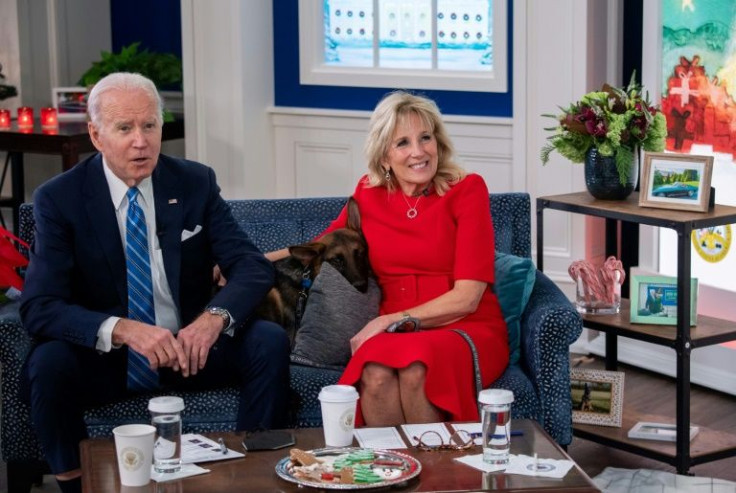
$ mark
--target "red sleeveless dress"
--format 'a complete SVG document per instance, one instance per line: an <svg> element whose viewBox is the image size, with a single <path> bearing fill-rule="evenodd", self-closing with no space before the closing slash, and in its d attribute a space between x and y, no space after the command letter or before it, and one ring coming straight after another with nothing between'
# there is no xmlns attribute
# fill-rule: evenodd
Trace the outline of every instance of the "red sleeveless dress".
<svg viewBox="0 0 736 493"><path fill-rule="evenodd" d="M494 280L494 237L487 186L479 175L471 174L454 185L442 198L433 192L420 198L402 197L400 189L390 194L385 187L365 187L365 177L361 179L353 195L360 208L362 230L367 240L371 265L382 291L381 314L411 309L450 290L456 279L480 280L492 284ZM463 337L450 329L461 329L471 337L477 349L484 388L498 378L507 366L509 355L507 330L497 298L488 288L485 292L476 312L445 326L424 329L414 333L382 333L366 341L352 357L338 383L359 386L363 366L370 361L399 369L417 361L423 362L427 368L425 391L432 404L449 414L449 419L455 421L475 421L479 420L472 356L469 346ZM345 226L347 217L345 208L324 233ZM407 201L419 212L414 219L407 218ZM358 415L358 424L362 424L362 417Z"/></svg>

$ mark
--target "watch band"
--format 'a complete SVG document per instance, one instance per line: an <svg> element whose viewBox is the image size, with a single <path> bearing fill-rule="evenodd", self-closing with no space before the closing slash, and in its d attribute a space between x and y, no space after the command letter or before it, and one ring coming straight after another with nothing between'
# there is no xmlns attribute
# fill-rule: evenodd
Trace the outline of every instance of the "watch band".
<svg viewBox="0 0 736 493"><path fill-rule="evenodd" d="M223 325L222 332L228 329L230 325L231 318L229 313L227 309L221 307L211 306L207 308L207 312L213 315L218 316L222 318L224 323Z"/></svg>
<svg viewBox="0 0 736 493"><path fill-rule="evenodd" d="M402 318L399 320L391 324L387 327L386 331L391 333L396 332L409 332L418 331L420 328L420 320L416 318L411 316L407 311L402 312Z"/></svg>

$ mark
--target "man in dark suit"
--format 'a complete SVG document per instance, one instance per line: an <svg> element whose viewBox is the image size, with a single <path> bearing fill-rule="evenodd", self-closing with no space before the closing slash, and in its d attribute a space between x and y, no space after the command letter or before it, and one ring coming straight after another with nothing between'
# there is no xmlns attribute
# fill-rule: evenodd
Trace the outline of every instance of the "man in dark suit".
<svg viewBox="0 0 736 493"><path fill-rule="evenodd" d="M289 342L282 327L249 316L274 283L274 268L240 229L219 191L213 170L201 164L160 155L163 107L153 82L137 74L117 73L103 79L91 89L88 105L90 138L99 152L39 187L34 196L35 235L22 299L21 314L24 325L37 342L25 365L33 423L49 464L63 491L80 491L79 441L87 435L82 417L83 408L128 396L133 388L160 394L171 388L198 388L235 383L240 386L239 429L276 428L284 425L287 403ZM217 263L229 282L213 296L212 269ZM145 367L133 378L135 355ZM146 260L135 265L137 256Z"/></svg>

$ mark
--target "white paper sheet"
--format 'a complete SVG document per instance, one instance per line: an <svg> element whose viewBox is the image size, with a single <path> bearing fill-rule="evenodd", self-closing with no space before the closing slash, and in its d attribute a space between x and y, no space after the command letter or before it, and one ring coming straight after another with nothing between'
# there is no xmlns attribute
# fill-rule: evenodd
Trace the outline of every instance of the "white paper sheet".
<svg viewBox="0 0 736 493"><path fill-rule="evenodd" d="M511 455L509 465L506 469L506 474L515 474L554 478L563 478L574 465L572 461L564 460L557 460L545 458L538 458L536 455L532 457L524 455Z"/></svg>
<svg viewBox="0 0 736 493"><path fill-rule="evenodd" d="M163 482L175 480L197 475L208 473L210 472L210 470L202 468L194 464L182 464L181 471L174 473L159 473L152 469L151 474L151 479L157 482Z"/></svg>
<svg viewBox="0 0 736 493"><path fill-rule="evenodd" d="M482 445L482 423L479 422L475 423L460 423L451 425L454 431L463 430L469 433L473 437L475 445Z"/></svg>
<svg viewBox="0 0 736 493"><path fill-rule="evenodd" d="M412 446L416 446L418 442L414 437L419 437L424 433L428 431L433 431L437 433L441 436L444 443L449 443L450 434L447 429L444 423L430 423L426 424L403 424L401 427L406 437L409 439Z"/></svg>
<svg viewBox="0 0 736 493"><path fill-rule="evenodd" d="M182 434L182 463L187 464L223 460L236 458L245 456L244 454L227 448L224 454L220 443L198 434Z"/></svg>
<svg viewBox="0 0 736 493"><path fill-rule="evenodd" d="M491 472L505 470L506 474L514 474L543 477L556 478L563 478L573 466L573 462L565 460L558 460L511 454L508 466L500 466L483 462L481 454L460 457L455 459L460 462L485 472Z"/></svg>
<svg viewBox="0 0 736 493"><path fill-rule="evenodd" d="M407 447L398 430L394 427L371 427L367 428L359 428L354 430L354 435L361 447L375 449L403 449Z"/></svg>

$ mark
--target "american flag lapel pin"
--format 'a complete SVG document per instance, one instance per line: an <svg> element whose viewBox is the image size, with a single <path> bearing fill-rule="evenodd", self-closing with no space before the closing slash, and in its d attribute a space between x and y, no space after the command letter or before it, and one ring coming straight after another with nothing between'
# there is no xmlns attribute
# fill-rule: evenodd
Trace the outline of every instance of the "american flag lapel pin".
<svg viewBox="0 0 736 493"><path fill-rule="evenodd" d="M168 200L168 204L170 205L175 204L179 203L178 202L176 198L172 198Z"/></svg>

